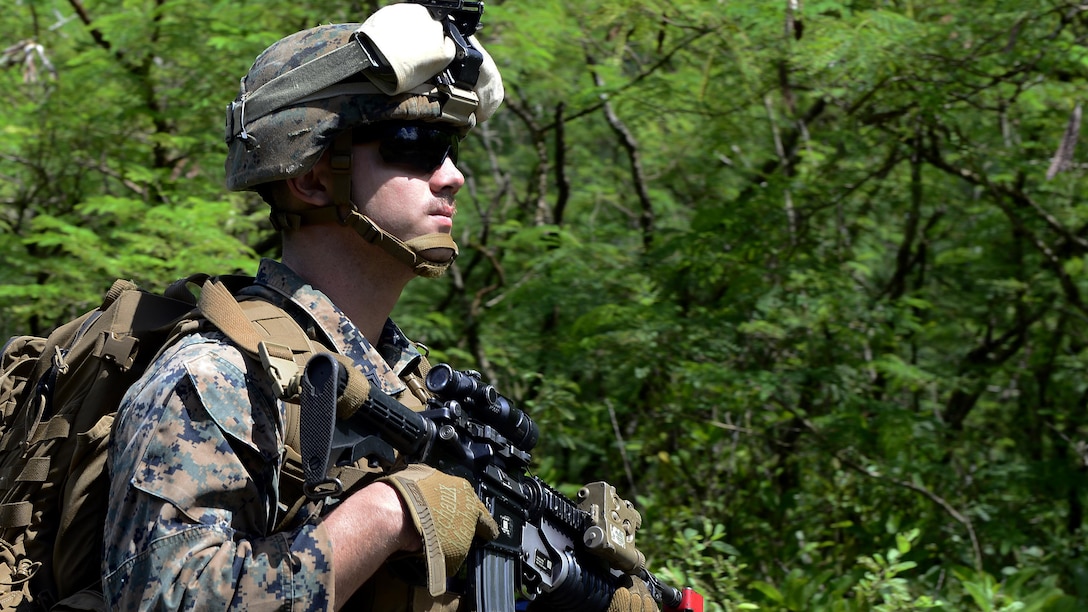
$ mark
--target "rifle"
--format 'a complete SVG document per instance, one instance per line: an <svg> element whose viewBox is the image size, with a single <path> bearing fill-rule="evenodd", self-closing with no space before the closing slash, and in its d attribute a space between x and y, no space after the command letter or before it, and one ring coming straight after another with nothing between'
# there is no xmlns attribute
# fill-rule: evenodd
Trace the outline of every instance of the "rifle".
<svg viewBox="0 0 1088 612"><path fill-rule="evenodd" d="M533 421L491 386L481 382L478 373L457 371L447 364L438 364L428 372L424 382L434 396L419 413L365 382L365 377L326 352L312 356L301 374L302 450L307 494L316 498L338 489L338 483L325 480L329 460L353 463L365 458L373 465L388 469L402 463L423 463L470 481L500 528L497 539L473 546L468 557L464 593L476 612L514 612L518 597L540 602L549 610L605 611L624 573L642 578L665 612L703 612L702 596L689 587L680 590L666 584L646 570L644 557L633 541L642 518L630 502L621 499L612 486L600 481L581 488L577 503L527 471L540 432Z"/></svg>

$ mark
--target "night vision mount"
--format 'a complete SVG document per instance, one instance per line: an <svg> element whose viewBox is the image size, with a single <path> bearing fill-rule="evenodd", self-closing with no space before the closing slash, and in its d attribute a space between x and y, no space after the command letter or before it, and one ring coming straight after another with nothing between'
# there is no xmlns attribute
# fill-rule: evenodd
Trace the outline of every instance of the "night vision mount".
<svg viewBox="0 0 1088 612"><path fill-rule="evenodd" d="M433 16L439 20L449 20L456 26L462 36L466 38L476 33L481 27L481 19L484 8L484 1L444 0L407 0L413 3L422 5L429 9Z"/></svg>
<svg viewBox="0 0 1088 612"><path fill-rule="evenodd" d="M442 23L448 36L453 40L457 48L456 58L447 69L451 85L472 89L478 80L483 57L480 51L474 47L468 39L482 27L481 20L484 8L484 1L448 0L407 0L412 3L421 5L427 8L435 19Z"/></svg>

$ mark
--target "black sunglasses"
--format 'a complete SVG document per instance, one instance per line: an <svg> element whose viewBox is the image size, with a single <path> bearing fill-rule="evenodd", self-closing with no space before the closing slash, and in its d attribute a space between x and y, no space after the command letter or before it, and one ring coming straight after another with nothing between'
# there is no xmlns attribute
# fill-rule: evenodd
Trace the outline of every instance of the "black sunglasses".
<svg viewBox="0 0 1088 612"><path fill-rule="evenodd" d="M351 132L354 145L378 141L380 155L385 163L404 166L425 174L437 170L448 156L456 165L461 137L455 129L438 125L386 122L355 129Z"/></svg>

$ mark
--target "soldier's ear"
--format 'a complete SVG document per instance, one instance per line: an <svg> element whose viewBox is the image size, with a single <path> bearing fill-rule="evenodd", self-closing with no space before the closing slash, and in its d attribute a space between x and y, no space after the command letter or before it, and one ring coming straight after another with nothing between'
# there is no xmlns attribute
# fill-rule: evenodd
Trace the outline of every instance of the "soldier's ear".
<svg viewBox="0 0 1088 612"><path fill-rule="evenodd" d="M329 164L329 154L327 150L324 156L307 172L297 176L286 179L286 184L291 196L301 202L315 206L326 206L332 204L332 174Z"/></svg>

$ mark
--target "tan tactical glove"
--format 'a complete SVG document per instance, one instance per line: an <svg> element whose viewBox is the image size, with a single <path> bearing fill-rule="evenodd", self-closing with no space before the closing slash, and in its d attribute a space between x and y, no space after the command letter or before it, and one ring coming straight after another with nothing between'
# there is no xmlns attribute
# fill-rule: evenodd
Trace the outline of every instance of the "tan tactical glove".
<svg viewBox="0 0 1088 612"><path fill-rule="evenodd" d="M609 606L607 612L658 612L659 608L649 591L644 581L637 577L626 575L621 583L621 587L617 589Z"/></svg>
<svg viewBox="0 0 1088 612"><path fill-rule="evenodd" d="M470 483L462 478L447 474L422 464L413 464L402 470L381 478L397 490L409 509L414 523L422 536L428 579L428 591L434 597L446 592L446 577L457 572L468 555L474 536L490 540L498 536L498 527L485 505L479 499Z"/></svg>

